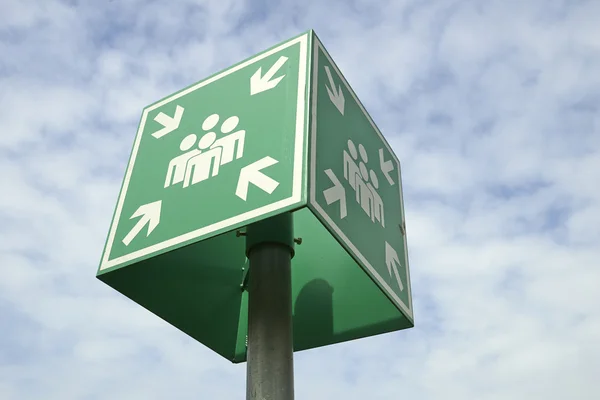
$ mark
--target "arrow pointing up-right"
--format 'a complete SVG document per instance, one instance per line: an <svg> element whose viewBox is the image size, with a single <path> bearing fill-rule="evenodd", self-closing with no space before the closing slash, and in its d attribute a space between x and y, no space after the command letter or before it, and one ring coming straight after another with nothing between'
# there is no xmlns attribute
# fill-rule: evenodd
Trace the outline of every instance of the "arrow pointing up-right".
<svg viewBox="0 0 600 400"><path fill-rule="evenodd" d="M130 231L122 240L122 241L127 247L132 241L142 230L148 224L147 237L158 226L160 219L162 200L157 201L139 206L137 210L133 213L130 219L141 217Z"/></svg>
<svg viewBox="0 0 600 400"><path fill-rule="evenodd" d="M340 206L340 219L345 218L347 214L347 206L346 201L345 190L343 186L334 173L330 168L324 171L332 182L335 185L323 191L323 194L328 205L329 205L339 200Z"/></svg>
<svg viewBox="0 0 600 400"><path fill-rule="evenodd" d="M392 270L395 277L401 292L404 288L398 269L400 263L398 255L395 249L386 241L385 244L385 254L386 262L390 276L392 276Z"/></svg>

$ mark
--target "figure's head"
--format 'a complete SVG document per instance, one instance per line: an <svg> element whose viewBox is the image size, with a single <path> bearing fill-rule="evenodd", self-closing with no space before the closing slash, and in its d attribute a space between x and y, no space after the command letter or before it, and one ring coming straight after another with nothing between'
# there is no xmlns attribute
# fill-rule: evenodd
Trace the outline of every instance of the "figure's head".
<svg viewBox="0 0 600 400"><path fill-rule="evenodd" d="M212 130L217 124L219 120L219 115L217 114L213 114L209 116L203 121L202 128L203 130L208 131Z"/></svg>
<svg viewBox="0 0 600 400"><path fill-rule="evenodd" d="M349 152L351 156L354 160L357 160L358 158L358 153L355 145L352 140L349 139L347 143Z"/></svg>
<svg viewBox="0 0 600 400"><path fill-rule="evenodd" d="M221 131L223 134L227 134L233 131L237 126L239 122L239 118L236 116L231 116L224 121L221 127Z"/></svg>
<svg viewBox="0 0 600 400"><path fill-rule="evenodd" d="M192 148L196 142L197 138L198 137L194 134L190 134L183 138L180 144L180 150L185 152Z"/></svg>
<svg viewBox="0 0 600 400"><path fill-rule="evenodd" d="M378 178L374 170L370 170L370 173L369 173L372 184L375 189L378 189L379 184L378 183Z"/></svg>
<svg viewBox="0 0 600 400"><path fill-rule="evenodd" d="M216 139L216 133L211 131L202 136L199 141L198 144L198 148L202 150L209 148L215 141Z"/></svg>

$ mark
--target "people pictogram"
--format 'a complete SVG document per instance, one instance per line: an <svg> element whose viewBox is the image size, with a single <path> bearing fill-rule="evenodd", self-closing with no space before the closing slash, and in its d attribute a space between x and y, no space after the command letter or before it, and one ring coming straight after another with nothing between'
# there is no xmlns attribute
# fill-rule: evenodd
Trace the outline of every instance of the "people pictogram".
<svg viewBox="0 0 600 400"><path fill-rule="evenodd" d="M384 226L384 208L382 199L378 192L379 184L378 178L374 170L366 168L369 158L366 149L362 144L359 144L358 149L352 140L348 140L347 145L349 149L343 151L344 173L344 177L355 191L355 198L357 202L373 222L378 221Z"/></svg>
<svg viewBox="0 0 600 400"><path fill-rule="evenodd" d="M201 151L196 155L188 160L183 185L184 188L208 179L209 175L214 177L218 175L221 159L222 147L209 148L216 140L216 133L211 131L204 134L198 142L198 149ZM210 174L212 168L212 176Z"/></svg>
<svg viewBox="0 0 600 400"><path fill-rule="evenodd" d="M178 183L183 182L185 175L188 161L195 156L199 154L201 150L191 148L196 144L197 136L194 134L189 134L180 142L180 150L185 153L178 155L170 161L168 168L164 185L164 188Z"/></svg>
<svg viewBox="0 0 600 400"><path fill-rule="evenodd" d="M221 133L226 136L219 137L212 145L211 148L222 147L221 165L224 165L234 160L234 151L235 153L235 160L239 159L243 156L245 136L245 130L241 130L231 133L237 126L239 122L239 118L236 116L232 116L224 121L220 129ZM218 118L218 114L214 114Z"/></svg>
<svg viewBox="0 0 600 400"><path fill-rule="evenodd" d="M183 188L196 184L218 175L221 166L243 157L246 131L241 129L236 130L239 123L239 116L232 116L224 120L219 128L220 136L213 129L218 125L220 118L219 114L210 114L203 122L201 126L204 133L199 140L196 134L192 133L183 138L179 147L183 153L175 157L170 161L164 183L165 188L183 182Z"/></svg>

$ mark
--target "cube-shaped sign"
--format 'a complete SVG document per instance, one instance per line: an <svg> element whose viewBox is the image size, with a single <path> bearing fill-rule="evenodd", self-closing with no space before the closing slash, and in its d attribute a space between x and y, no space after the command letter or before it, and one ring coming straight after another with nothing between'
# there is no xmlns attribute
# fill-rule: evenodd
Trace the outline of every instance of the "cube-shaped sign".
<svg viewBox="0 0 600 400"><path fill-rule="evenodd" d="M295 351L412 327L413 316L399 160L312 30L278 45L146 107L142 115L97 276L101 280L233 362L244 361L247 320L247 295L244 284L248 271L243 231L248 224L285 212L293 212L295 236L303 238L291 262Z"/></svg>

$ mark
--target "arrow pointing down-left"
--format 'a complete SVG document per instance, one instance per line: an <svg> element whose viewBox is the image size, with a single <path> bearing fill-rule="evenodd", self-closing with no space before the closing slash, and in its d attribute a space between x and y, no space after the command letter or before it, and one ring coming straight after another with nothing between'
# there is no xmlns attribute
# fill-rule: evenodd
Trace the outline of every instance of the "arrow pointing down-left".
<svg viewBox="0 0 600 400"><path fill-rule="evenodd" d="M285 76L285 74L273 79L273 77L284 64L288 59L288 58L284 56L280 56L278 60L275 63L265 74L261 76L262 72L262 67L259 67L257 71L253 74L250 80L250 94L251 96L274 88Z"/></svg>
<svg viewBox="0 0 600 400"><path fill-rule="evenodd" d="M122 241L127 247L131 242L141 231L146 224L148 224L148 230L146 236L148 236L158 225L160 221L160 217L162 201L161 200L142 205L134 212L130 219L141 217L135 225Z"/></svg>
<svg viewBox="0 0 600 400"><path fill-rule="evenodd" d="M334 81L330 70L328 66L324 66L331 88L326 87L329 97L331 101L341 114L344 115L344 110L345 100L341 85L336 88L335 82Z"/></svg>

